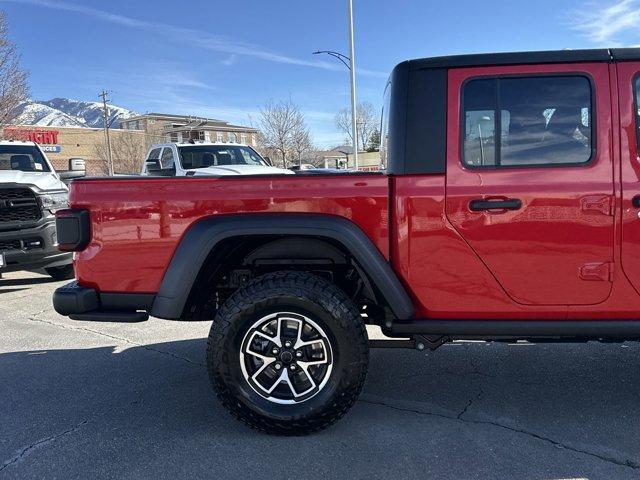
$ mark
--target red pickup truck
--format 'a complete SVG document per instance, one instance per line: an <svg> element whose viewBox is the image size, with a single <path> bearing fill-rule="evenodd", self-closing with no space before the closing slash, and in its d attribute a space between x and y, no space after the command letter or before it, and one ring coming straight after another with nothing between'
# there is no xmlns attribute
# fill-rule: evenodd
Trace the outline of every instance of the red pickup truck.
<svg viewBox="0 0 640 480"><path fill-rule="evenodd" d="M555 341L619 341L640 339L640 185L639 131L640 48L514 53L430 58L403 62L394 69L386 89L382 123L384 174L360 174L230 177L145 177L80 179L71 183L70 208L56 214L60 249L74 252L77 281L55 291L54 306L60 314L87 321L142 321L151 316L175 320L213 320L206 354L210 377L219 399L236 417L253 427L274 433L295 434L320 430L340 418L355 402L363 386L368 363L366 324L379 325L387 336L408 339L402 344L428 349L456 339Z"/></svg>

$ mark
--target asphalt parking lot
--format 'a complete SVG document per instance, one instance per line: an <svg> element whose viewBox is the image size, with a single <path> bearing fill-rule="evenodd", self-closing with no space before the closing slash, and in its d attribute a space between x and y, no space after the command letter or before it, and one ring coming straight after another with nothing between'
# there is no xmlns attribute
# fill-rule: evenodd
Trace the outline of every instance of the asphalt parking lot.
<svg viewBox="0 0 640 480"><path fill-rule="evenodd" d="M408 350L372 350L368 380L362 398L342 421L320 434L299 438L273 437L251 431L231 418L214 399L203 363L208 322L184 323L156 320L130 325L77 322L57 315L50 306L51 293L59 284L42 275L27 272L6 274L0 282L0 478L236 478L307 479L311 478L564 479L617 479L640 478L640 347L636 344L535 345L453 344L427 354Z"/></svg>

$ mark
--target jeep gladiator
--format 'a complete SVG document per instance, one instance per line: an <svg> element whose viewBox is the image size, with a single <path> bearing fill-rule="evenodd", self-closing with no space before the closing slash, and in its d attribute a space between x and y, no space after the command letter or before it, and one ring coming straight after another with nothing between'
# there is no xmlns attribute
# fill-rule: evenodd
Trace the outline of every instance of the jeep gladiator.
<svg viewBox="0 0 640 480"><path fill-rule="evenodd" d="M620 341L640 339L640 178L639 135L640 48L513 53L430 58L403 62L393 70L385 91L382 124L384 173L285 176L82 179L71 182L70 209L57 212L60 248L75 252L76 281L55 291L53 304L60 314L87 321L143 321L149 316L177 320L212 320L206 359L211 380L221 402L238 418L253 427L272 433L295 434L317 431L336 421L354 404L362 388L369 361L365 324L378 325L391 340L379 341L376 346L404 345L424 349L462 338L495 341Z"/></svg>

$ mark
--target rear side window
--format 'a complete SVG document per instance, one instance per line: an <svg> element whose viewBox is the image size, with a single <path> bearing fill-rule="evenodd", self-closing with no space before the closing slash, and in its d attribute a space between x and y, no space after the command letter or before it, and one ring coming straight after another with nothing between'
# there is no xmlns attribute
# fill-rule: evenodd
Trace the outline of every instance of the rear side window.
<svg viewBox="0 0 640 480"><path fill-rule="evenodd" d="M520 166L575 165L587 163L592 158L592 94L590 81L584 76L534 76L530 77L507 77L474 79L466 82L463 87L463 163L470 167L487 167L491 168Z"/></svg>
<svg viewBox="0 0 640 480"><path fill-rule="evenodd" d="M148 159L159 159L160 157L161 148L156 148L152 150L151 151L148 156Z"/></svg>
<svg viewBox="0 0 640 480"><path fill-rule="evenodd" d="M169 147L165 147L162 153L161 159L161 163L164 169L165 168L170 168L174 166L172 149Z"/></svg>

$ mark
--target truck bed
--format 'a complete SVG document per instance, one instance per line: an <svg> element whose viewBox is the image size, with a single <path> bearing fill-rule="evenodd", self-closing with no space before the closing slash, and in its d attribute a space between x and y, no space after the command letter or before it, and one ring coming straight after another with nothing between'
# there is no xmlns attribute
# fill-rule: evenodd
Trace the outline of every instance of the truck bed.
<svg viewBox="0 0 640 480"><path fill-rule="evenodd" d="M81 284L105 292L153 293L158 290L166 269L182 236L198 220L211 216L274 212L283 213L327 214L347 218L359 226L373 242L385 258L389 259L389 179L384 174L356 174L332 175L209 177L143 177L91 178L73 181L70 190L70 208L84 208L90 210L92 230L91 242L84 251L76 253L76 277Z"/></svg>

